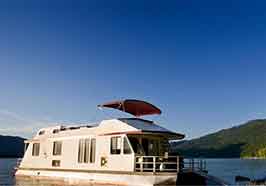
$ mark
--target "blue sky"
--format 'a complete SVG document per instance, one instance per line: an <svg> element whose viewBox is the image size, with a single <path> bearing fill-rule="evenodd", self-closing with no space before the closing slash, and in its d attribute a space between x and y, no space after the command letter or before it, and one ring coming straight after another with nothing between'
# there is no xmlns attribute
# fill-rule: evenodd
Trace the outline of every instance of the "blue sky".
<svg viewBox="0 0 266 186"><path fill-rule="evenodd" d="M265 9L266 5L265 1L226 1L203 1L193 0L179 1L175 0L163 1L138 0L130 1L106 0L88 1L82 0L74 1L38 1L34 0L22 1L9 0L0 2L0 105L0 134L17 135L29 137L40 127L62 123L70 124L92 122L117 116L129 116L107 110L103 112L96 108L97 104L116 99L130 98L143 99L153 103L161 108L163 112L161 116L148 117L168 128L186 134L188 138L196 137L241 123L251 119L266 117L266 65L265 61L266 53L266 14Z"/></svg>

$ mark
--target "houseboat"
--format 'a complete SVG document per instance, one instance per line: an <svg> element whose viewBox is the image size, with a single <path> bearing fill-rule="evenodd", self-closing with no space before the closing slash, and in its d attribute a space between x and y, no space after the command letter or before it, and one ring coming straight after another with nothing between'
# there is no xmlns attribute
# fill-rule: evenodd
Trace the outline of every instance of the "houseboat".
<svg viewBox="0 0 266 186"><path fill-rule="evenodd" d="M77 126L59 126L44 128L39 130L34 138L25 141L25 154L15 174L17 179L24 178L28 178L47 179L51 180L55 179L73 183L90 183L143 186L162 185L177 185L178 175L187 171L183 158L179 156L172 156L168 154L169 150L169 140L179 140L184 139L185 135L168 130L156 124L152 121L141 119L141 116L153 114L161 114L161 110L150 103L138 100L121 100L99 105L100 109L104 107L117 109L134 115L136 117L104 120L96 124ZM201 162L196 163L190 161L189 166L190 172L206 173L204 164Z"/></svg>

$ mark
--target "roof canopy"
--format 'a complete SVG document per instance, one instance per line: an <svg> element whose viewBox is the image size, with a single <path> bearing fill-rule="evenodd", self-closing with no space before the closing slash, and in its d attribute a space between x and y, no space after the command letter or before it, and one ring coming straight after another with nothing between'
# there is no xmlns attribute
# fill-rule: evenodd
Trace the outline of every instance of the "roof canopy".
<svg viewBox="0 0 266 186"><path fill-rule="evenodd" d="M161 110L155 106L147 102L139 100L127 99L126 100L122 100L110 102L99 105L97 106L100 107L104 107L116 109L129 113L137 117L146 115L161 114Z"/></svg>
<svg viewBox="0 0 266 186"><path fill-rule="evenodd" d="M182 139L186 136L184 134L176 133L169 130L153 123L154 122L150 122L150 121L137 118L120 118L119 120L126 123L131 126L137 129L139 131L134 134L149 134L150 134L167 136L169 139L174 140ZM126 133L129 134L133 134L135 133L131 131L132 132Z"/></svg>

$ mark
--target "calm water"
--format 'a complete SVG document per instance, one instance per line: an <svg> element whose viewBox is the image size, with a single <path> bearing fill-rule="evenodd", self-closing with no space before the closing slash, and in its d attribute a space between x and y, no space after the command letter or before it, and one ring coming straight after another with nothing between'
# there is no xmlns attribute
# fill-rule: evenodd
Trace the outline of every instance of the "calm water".
<svg viewBox="0 0 266 186"><path fill-rule="evenodd" d="M222 179L230 183L234 183L234 177L237 175L247 176L251 178L261 178L266 176L266 160L251 160L231 159L208 159L207 162L207 167L209 171L209 173ZM40 184L39 182L21 182L18 184L16 184L13 175L13 167L14 167L16 163L16 159L0 159L0 186L14 186L12 185L21 186L37 186L41 185L46 186L53 186L57 184L44 183Z"/></svg>

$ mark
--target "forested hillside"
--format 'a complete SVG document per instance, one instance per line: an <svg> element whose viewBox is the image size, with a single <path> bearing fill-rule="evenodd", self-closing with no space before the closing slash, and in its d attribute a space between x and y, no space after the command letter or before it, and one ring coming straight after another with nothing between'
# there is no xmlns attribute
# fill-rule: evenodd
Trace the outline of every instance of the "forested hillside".
<svg viewBox="0 0 266 186"><path fill-rule="evenodd" d="M24 139L20 137L6 136L1 136L0 134L0 157L3 158L17 157L21 157L23 156L24 148Z"/></svg>
<svg viewBox="0 0 266 186"><path fill-rule="evenodd" d="M266 119L259 119L257 120L253 120L241 125L231 128L222 130L215 133L204 136L197 139L182 142L174 143L172 144L173 152L178 152L188 157L197 157L220 158L232 158L245 157L243 158L251 157L255 157L266 158Z"/></svg>

